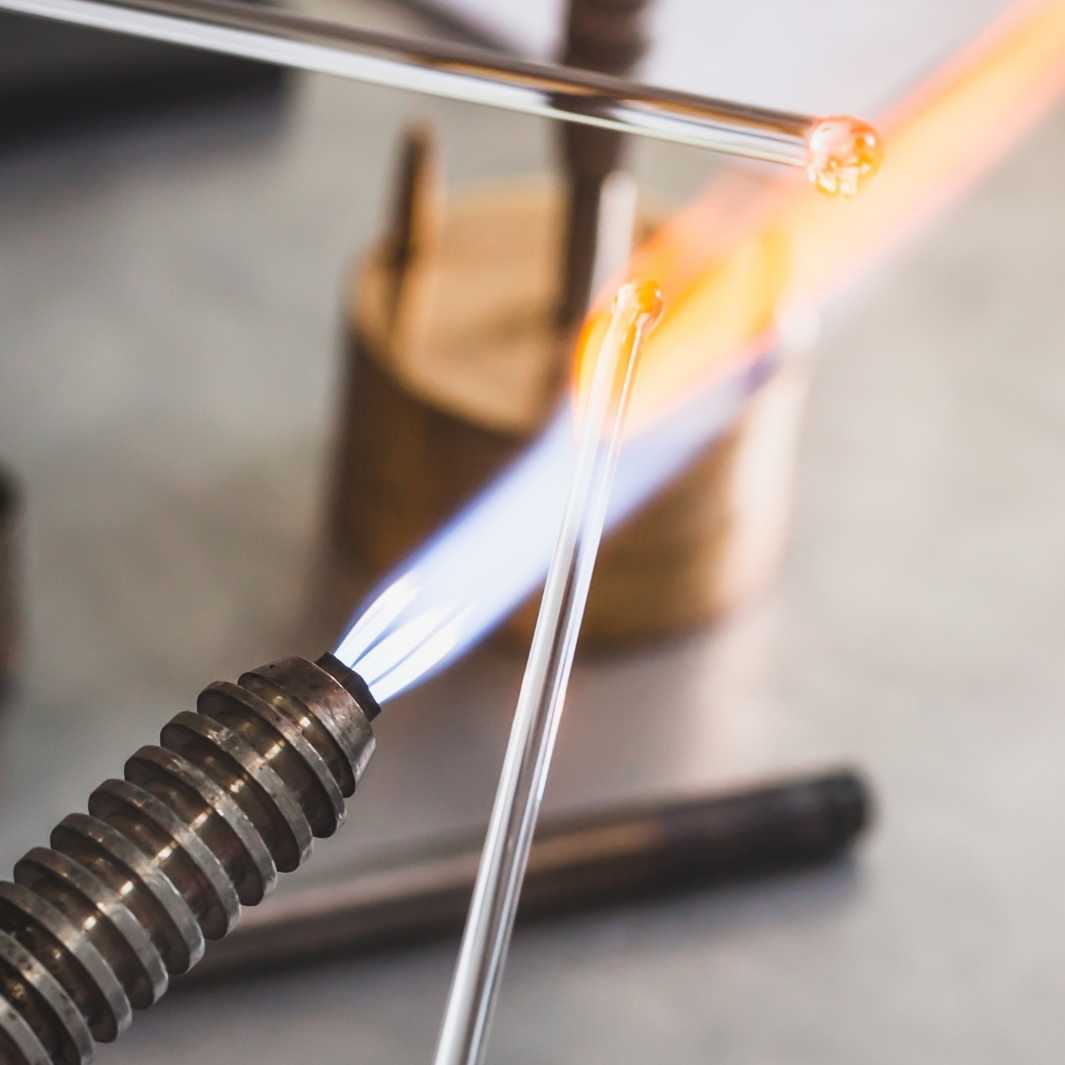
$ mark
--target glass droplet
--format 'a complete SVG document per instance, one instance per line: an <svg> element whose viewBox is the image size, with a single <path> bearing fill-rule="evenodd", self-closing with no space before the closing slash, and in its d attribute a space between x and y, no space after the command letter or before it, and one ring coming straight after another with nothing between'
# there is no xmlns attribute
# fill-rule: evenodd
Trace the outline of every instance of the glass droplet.
<svg viewBox="0 0 1065 1065"><path fill-rule="evenodd" d="M649 281L632 281L621 286L616 295L614 305L615 314L628 315L636 319L643 319L645 325L653 325L661 315L663 308L663 296L656 283Z"/></svg>
<svg viewBox="0 0 1065 1065"><path fill-rule="evenodd" d="M878 170L882 155L881 145L875 129L863 121L845 116L834 116L818 120L809 133L806 171L810 182L829 195L853 196L858 192L861 185Z"/></svg>

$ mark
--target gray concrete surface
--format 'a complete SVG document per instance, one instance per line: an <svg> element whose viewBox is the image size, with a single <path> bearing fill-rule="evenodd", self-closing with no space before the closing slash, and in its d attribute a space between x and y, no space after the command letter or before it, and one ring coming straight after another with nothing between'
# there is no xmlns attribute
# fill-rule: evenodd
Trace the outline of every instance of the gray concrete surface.
<svg viewBox="0 0 1065 1065"><path fill-rule="evenodd" d="M865 767L880 792L882 820L854 863L802 876L590 916L518 933L489 1060L504 1063L640 1061L783 1065L1058 1063L1065 1049L1062 796L1065 495L1065 372L1061 268L1065 116L1060 113L967 201L830 316L803 446L794 541L778 590L721 632L578 667L548 802L556 808L650 791L681 790L846 759ZM22 690L0 717L0 853L6 866L33 844L207 682L281 653L318 651L328 635L306 621L337 375L338 308L343 267L378 226L395 134L405 116L430 114L443 130L455 184L546 167L548 132L535 123L314 78L302 84L283 123L248 106L0 156L0 459L26 479L29 642ZM121 1065L427 1062L430 1058L453 961L454 943L170 996L99 1060ZM342 838L318 848L317 868L333 870L371 846L484 818L520 671L518 660L485 651L395 705L381 723L379 757ZM683 150L650 149L642 158L649 185L677 196L699 184L706 162Z"/></svg>

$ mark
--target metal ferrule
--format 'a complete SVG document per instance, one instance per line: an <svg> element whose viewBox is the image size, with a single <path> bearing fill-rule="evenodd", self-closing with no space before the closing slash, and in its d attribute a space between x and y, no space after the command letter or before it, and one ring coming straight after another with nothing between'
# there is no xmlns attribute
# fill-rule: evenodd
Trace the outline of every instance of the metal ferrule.
<svg viewBox="0 0 1065 1065"><path fill-rule="evenodd" d="M296 869L309 854L313 837L331 836L345 817L345 799L353 794L376 745L370 723L378 708L359 677L328 654L316 663L293 657L245 673L237 683L214 682L199 695L196 712L180 712L162 729L160 745L140 748L125 765L124 780L107 780L89 797L88 814L72 813L53 830L50 848L34 848L15 865L13 882L0 882L0 1061L7 1065L81 1065L93 1059L93 1041L111 1041L130 1024L132 1010L151 1006L166 990L170 975L185 972L202 957L206 940L222 938L235 926L242 905L257 905L273 887L278 873Z"/></svg>

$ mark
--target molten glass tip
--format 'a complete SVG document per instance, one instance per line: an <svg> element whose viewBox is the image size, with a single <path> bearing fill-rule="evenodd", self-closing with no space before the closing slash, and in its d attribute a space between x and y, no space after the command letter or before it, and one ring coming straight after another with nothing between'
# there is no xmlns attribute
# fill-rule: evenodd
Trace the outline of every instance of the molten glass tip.
<svg viewBox="0 0 1065 1065"><path fill-rule="evenodd" d="M649 281L635 281L622 285L616 295L614 302L614 313L623 316L633 324L638 324L643 328L648 328L656 322L662 313L663 305L663 297L657 283Z"/></svg>
<svg viewBox="0 0 1065 1065"><path fill-rule="evenodd" d="M615 369L614 389L618 390L626 387L629 373L629 360L616 358L616 353L621 350L639 352L643 335L656 324L663 310L663 294L654 281L634 280L625 283L618 288L608 312L605 307L593 315L587 323L578 347L574 381L578 410L583 411L591 389L596 368L603 362L604 351L612 356L607 360Z"/></svg>
<svg viewBox="0 0 1065 1065"><path fill-rule="evenodd" d="M855 195L863 184L879 170L882 157L882 148L876 130L863 121L845 116L834 116L818 120L808 134L806 172L811 183L826 194L848 197Z"/></svg>

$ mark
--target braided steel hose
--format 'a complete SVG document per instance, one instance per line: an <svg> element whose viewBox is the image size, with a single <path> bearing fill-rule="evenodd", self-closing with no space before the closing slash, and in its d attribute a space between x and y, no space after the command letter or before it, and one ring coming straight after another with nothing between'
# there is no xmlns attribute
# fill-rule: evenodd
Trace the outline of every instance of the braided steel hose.
<svg viewBox="0 0 1065 1065"><path fill-rule="evenodd" d="M33 848L14 867L13 882L0 882L0 1061L5 1065L83 1065L93 1059L93 1041L111 1042L129 1025L133 1010L151 1006L166 991L170 976L185 972L202 957L206 941L223 937L237 924L241 905L257 905L274 886L278 872L294 871L310 853L312 838L332 836L344 818L345 808L375 749L371 721L380 710L362 679L329 654L315 662L292 657L245 673L237 684L214 682L199 695L196 713L180 712L162 729L160 745L143 747L126 762L123 780L107 780L90 795L87 814L70 814L52 831L50 848Z"/></svg>

